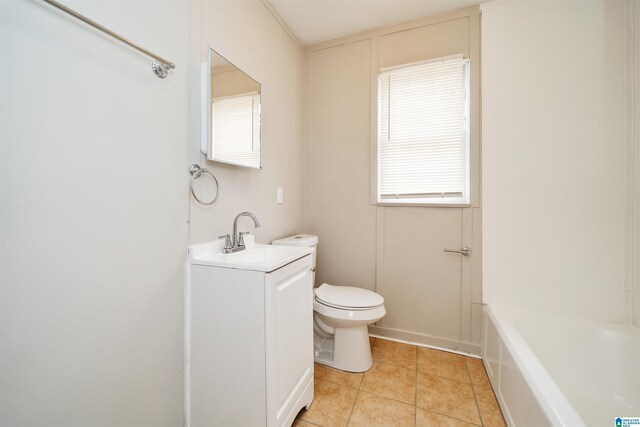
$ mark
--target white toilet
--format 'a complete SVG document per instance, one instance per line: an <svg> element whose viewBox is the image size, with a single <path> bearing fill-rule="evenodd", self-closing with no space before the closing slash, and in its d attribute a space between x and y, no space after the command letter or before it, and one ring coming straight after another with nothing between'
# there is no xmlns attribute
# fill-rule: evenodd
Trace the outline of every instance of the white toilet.
<svg viewBox="0 0 640 427"><path fill-rule="evenodd" d="M372 365L372 360L367 326L379 320L386 314L383 297L376 293L360 288L345 286L335 286L325 283L314 290L314 353L316 362L346 371L361 372L368 370ZM318 243L318 236L308 235L295 235L289 237L273 241L273 245L316 247ZM316 253L314 250L312 264L314 273L316 265ZM315 282L315 272L313 278Z"/></svg>

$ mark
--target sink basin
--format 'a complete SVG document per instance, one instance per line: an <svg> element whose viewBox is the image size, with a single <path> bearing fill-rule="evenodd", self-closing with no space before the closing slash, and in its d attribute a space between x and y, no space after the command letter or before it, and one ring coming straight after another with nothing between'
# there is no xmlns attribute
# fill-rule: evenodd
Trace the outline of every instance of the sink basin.
<svg viewBox="0 0 640 427"><path fill-rule="evenodd" d="M309 254L313 253L314 248L256 244L245 236L247 248L245 250L229 254L222 254L222 241L209 242L189 247L188 263L192 264L265 272L269 272L277 269Z"/></svg>

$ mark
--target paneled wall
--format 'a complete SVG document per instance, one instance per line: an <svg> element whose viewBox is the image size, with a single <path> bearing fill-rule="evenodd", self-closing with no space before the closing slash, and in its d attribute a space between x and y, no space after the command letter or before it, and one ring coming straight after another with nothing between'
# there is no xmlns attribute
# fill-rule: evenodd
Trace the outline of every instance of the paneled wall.
<svg viewBox="0 0 640 427"><path fill-rule="evenodd" d="M627 141L625 137L625 3L601 1L526 2L504 1L483 5L483 218L484 294L488 304L503 304L617 322L625 320L625 217L628 200L626 172Z"/></svg>
<svg viewBox="0 0 640 427"><path fill-rule="evenodd" d="M319 242L316 278L316 283L345 284L375 290L376 268L376 207L370 204L369 191L369 154L371 89L370 84L370 62L371 40L363 40L309 53L307 70L308 82L308 109L307 124L305 212L308 232L319 235Z"/></svg>
<svg viewBox="0 0 640 427"><path fill-rule="evenodd" d="M319 236L318 269L316 275L316 286L325 282L336 285L356 286L376 291L384 297L387 316L370 330L376 334L468 351L476 351L479 337L481 293L480 274L479 111L479 11L471 8L445 16L400 25L321 44L307 48L306 180L304 206L306 230ZM471 59L472 92L471 159L472 204L468 207L403 207L378 205L375 200L377 123L377 78L380 68L436 58L460 53ZM465 245L473 246L473 256L444 255L443 248L459 248Z"/></svg>
<svg viewBox="0 0 640 427"><path fill-rule="evenodd" d="M197 1L192 3L192 42L191 69L194 81L200 81L200 64L207 61L207 48L211 47L262 85L261 99L262 103L262 171L207 161L200 151L200 105L199 86L192 85L191 112L190 160L214 172L220 184L220 194L217 203L210 207L202 207L191 200L191 226L190 239L192 244L216 239L218 235L231 233L234 216L243 211L252 211L259 219L262 227L255 230L256 240L260 243L268 243L272 240L299 232L302 228L304 85L304 52L283 29L261 1ZM210 198L213 190L211 183L204 181L199 190L204 198ZM254 230L252 221L244 217L239 226L241 230ZM283 187L284 204L276 204L276 187Z"/></svg>
<svg viewBox="0 0 640 427"><path fill-rule="evenodd" d="M165 81L155 77L146 57L39 1L0 1L1 108L0 313L0 426L183 426L183 268L189 240L196 243L231 231L233 217L242 210L255 211L263 225L257 239L264 242L302 228L302 175L303 53L260 1L63 1L67 5L177 63ZM198 152L200 133L200 62L206 60L207 43L263 83L263 171L223 167L206 161ZM214 170L220 182L220 201L211 208L201 208L189 201L187 169L193 161ZM284 186L285 204L275 205L275 187Z"/></svg>

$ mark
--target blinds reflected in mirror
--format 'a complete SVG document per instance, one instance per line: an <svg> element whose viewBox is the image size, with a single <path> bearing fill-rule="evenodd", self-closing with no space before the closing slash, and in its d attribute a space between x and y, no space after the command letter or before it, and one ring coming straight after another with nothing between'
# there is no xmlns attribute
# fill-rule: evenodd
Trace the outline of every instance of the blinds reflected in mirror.
<svg viewBox="0 0 640 427"><path fill-rule="evenodd" d="M214 156L216 160L258 168L260 167L260 93L253 93L221 98L213 99L212 106L212 132Z"/></svg>
<svg viewBox="0 0 640 427"><path fill-rule="evenodd" d="M379 202L397 201L423 203L433 203L440 199L446 203L466 203L468 199L468 61L462 56L384 70L379 75L378 185Z"/></svg>

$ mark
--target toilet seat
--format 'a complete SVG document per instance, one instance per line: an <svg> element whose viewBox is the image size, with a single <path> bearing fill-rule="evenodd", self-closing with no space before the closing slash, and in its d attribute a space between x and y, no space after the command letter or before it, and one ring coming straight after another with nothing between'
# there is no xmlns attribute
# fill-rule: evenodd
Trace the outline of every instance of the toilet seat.
<svg viewBox="0 0 640 427"><path fill-rule="evenodd" d="M324 282L319 288L315 289L315 300L320 304L337 309L354 311L374 309L380 307L384 304L384 298L378 294L365 289L346 286L333 286Z"/></svg>
<svg viewBox="0 0 640 427"><path fill-rule="evenodd" d="M314 315L320 315L332 319L332 323L336 322L350 324L356 322L366 324L374 322L383 317L386 313L384 305L370 308L358 309L349 309L332 307L314 299L313 304Z"/></svg>

